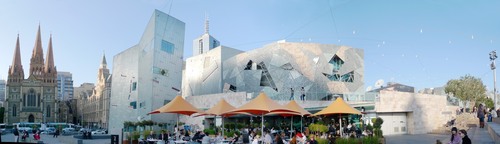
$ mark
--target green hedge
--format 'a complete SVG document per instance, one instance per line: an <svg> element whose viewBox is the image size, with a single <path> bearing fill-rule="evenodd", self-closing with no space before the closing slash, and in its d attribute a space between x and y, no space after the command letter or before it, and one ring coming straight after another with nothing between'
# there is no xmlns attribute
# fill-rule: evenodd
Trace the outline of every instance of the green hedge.
<svg viewBox="0 0 500 144"><path fill-rule="evenodd" d="M216 130L214 129L205 129L204 132L205 133L208 135L215 135L216 134Z"/></svg>
<svg viewBox="0 0 500 144"><path fill-rule="evenodd" d="M365 137L361 138L337 138L335 142L337 144L378 144L379 142L379 138L377 137ZM319 144L319 141L318 142Z"/></svg>

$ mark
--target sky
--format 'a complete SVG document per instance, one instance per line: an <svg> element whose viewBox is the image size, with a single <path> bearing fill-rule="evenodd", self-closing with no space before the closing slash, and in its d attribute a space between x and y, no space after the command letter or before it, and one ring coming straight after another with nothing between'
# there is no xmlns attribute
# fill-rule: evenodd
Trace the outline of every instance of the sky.
<svg viewBox="0 0 500 144"><path fill-rule="evenodd" d="M222 45L246 51L258 48L270 43L281 40L293 42L318 43L344 45L364 50L364 79L366 87L373 86L377 80L400 83L416 87L418 89L444 86L449 79L456 79L468 74L482 79L489 90L493 87L493 73L490 67L489 52L500 48L500 1L491 0L479 1L453 0L426 0L412 1L390 0L264 0L260 1L250 0L138 0L104 0L67 1L53 0L39 1L18 0L14 1L0 1L0 78L6 79L8 69L12 62L17 35L20 35L21 56L26 76L29 70L29 62L34 45L37 28L41 25L43 49L45 55L49 38L52 33L55 64L59 71L67 71L72 73L75 87L85 82L96 83L98 67L104 52L110 69L112 71L112 57L138 43L154 10L158 9L186 23L184 43L184 59L192 56L192 41L204 33L205 15L209 17L209 33L220 41Z"/></svg>

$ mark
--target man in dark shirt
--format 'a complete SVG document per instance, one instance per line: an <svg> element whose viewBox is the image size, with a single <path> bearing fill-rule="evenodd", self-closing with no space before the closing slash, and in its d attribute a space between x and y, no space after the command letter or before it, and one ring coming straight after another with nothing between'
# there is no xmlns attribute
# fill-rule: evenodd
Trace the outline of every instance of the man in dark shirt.
<svg viewBox="0 0 500 144"><path fill-rule="evenodd" d="M19 132L17 128L14 128L14 133L13 131L14 136L14 140L15 142L19 142Z"/></svg>

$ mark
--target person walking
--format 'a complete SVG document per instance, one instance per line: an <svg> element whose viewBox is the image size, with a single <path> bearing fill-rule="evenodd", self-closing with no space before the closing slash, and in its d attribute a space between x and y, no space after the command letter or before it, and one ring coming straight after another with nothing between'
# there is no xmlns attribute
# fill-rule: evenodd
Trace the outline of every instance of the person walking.
<svg viewBox="0 0 500 144"><path fill-rule="evenodd" d="M294 98L294 92L293 88L290 88L291 92L291 95L289 100L293 100Z"/></svg>
<svg viewBox="0 0 500 144"><path fill-rule="evenodd" d="M467 134L467 131L463 129L461 129L459 133L462 138L462 144L471 144L471 141Z"/></svg>
<svg viewBox="0 0 500 144"><path fill-rule="evenodd" d="M301 100L304 101L305 101L305 90L303 86L301 89Z"/></svg>
<svg viewBox="0 0 500 144"><path fill-rule="evenodd" d="M479 119L480 124L480 128L484 128L484 124L485 112L484 108L482 104L480 104L477 112L477 116Z"/></svg>

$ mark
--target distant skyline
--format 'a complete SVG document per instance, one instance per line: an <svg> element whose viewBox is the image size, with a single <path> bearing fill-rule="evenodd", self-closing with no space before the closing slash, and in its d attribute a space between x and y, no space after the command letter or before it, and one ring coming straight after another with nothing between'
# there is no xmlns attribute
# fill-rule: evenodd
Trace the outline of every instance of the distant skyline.
<svg viewBox="0 0 500 144"><path fill-rule="evenodd" d="M283 40L290 42L305 42L344 45L356 48L364 49L365 67L364 78L366 87L373 86L378 79L382 79L386 82L395 82L416 87L417 91L423 88L444 86L449 79L456 79L467 74L481 78L490 91L493 86L493 74L490 69L489 52L500 48L500 19L498 19L500 1L489 0L483 1L457 1L451 0L437 1L433 0L411 1L385 0L380 1L326 0L313 1L297 0L240 1L224 0L202 1L185 0L181 1L159 0L59 1L54 0L42 1L17 0L19 1L0 1L0 66L0 77L6 80L8 69L12 62L17 34L20 35L21 56L24 70L28 71L37 28L41 25L43 47L46 54L50 33L53 37L54 58L58 71L67 71L73 73L74 87L84 83L95 83L102 54L106 54L109 70L113 70L113 56L131 47L138 42L154 9L160 10L186 23L186 32L184 40L184 60L192 55L192 41L204 33L205 14L209 17L209 31L222 45L246 51L255 49L276 41Z"/></svg>

